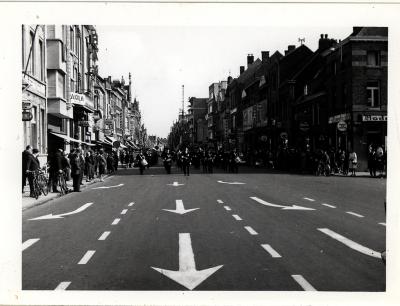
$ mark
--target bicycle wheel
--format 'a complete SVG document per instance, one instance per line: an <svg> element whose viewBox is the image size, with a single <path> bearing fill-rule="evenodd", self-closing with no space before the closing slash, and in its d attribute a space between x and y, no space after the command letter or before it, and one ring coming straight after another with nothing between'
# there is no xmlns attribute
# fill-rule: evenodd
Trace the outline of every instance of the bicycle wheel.
<svg viewBox="0 0 400 306"><path fill-rule="evenodd" d="M44 196L47 196L48 192L48 183L46 178L42 173L38 178L40 190Z"/></svg>
<svg viewBox="0 0 400 306"><path fill-rule="evenodd" d="M63 179L62 175L59 175L58 178L58 185L60 192L60 194L61 196L65 194L65 191L63 183Z"/></svg>
<svg viewBox="0 0 400 306"><path fill-rule="evenodd" d="M68 188L66 180L64 175L62 175L62 181L65 194L69 193L68 192Z"/></svg>
<svg viewBox="0 0 400 306"><path fill-rule="evenodd" d="M34 179L33 187L34 187L33 193L35 197L35 199L39 199L38 198L40 194L40 187L38 183L37 179Z"/></svg>

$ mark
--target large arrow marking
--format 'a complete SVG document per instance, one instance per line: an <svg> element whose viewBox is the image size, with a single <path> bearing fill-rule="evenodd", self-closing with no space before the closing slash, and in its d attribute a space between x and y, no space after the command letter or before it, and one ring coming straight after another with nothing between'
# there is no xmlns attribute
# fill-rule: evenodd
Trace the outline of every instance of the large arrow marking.
<svg viewBox="0 0 400 306"><path fill-rule="evenodd" d="M221 265L214 267L202 270L198 270L197 271L191 242L190 233L179 233L179 270L177 271L168 270L154 267L150 267L153 269L168 277L178 283L190 290L195 288L219 269L224 265Z"/></svg>
<svg viewBox="0 0 400 306"><path fill-rule="evenodd" d="M29 219L30 220L38 220L53 219L57 219L62 218L65 216L66 216L79 213L83 211L93 204L92 202L88 203L87 203L75 210L74 211L62 214L55 215L51 214L46 215L35 218Z"/></svg>
<svg viewBox="0 0 400 306"><path fill-rule="evenodd" d="M173 184L167 184L167 185L176 187L181 186L185 185L184 184L180 184L177 182L173 182Z"/></svg>
<svg viewBox="0 0 400 306"><path fill-rule="evenodd" d="M253 200L259 203L267 206L280 208L283 210L316 210L313 208L311 208L294 205L290 206L286 206L270 203L256 197L249 197Z"/></svg>
<svg viewBox="0 0 400 306"><path fill-rule="evenodd" d="M95 187L91 189L105 189L119 187L123 186L125 184L120 183L122 184L111 186L107 186Z"/></svg>
<svg viewBox="0 0 400 306"><path fill-rule="evenodd" d="M239 185L244 184L246 183L238 182L228 182L220 181L221 180L217 181L219 183L226 184Z"/></svg>
<svg viewBox="0 0 400 306"><path fill-rule="evenodd" d="M163 209L163 210L179 214L182 214L180 215L196 210L200 208L187 209L187 211L184 207L183 202L182 200L176 200L176 208L175 210Z"/></svg>

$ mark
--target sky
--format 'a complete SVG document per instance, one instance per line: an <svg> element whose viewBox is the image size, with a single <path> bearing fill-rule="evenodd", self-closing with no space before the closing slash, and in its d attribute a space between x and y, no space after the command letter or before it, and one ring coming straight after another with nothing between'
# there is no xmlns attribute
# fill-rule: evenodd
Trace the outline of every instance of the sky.
<svg viewBox="0 0 400 306"><path fill-rule="evenodd" d="M97 26L99 46L99 72L102 77L110 76L114 79L119 79L123 76L128 81L128 72L132 73L133 93L139 102L144 124L147 129L148 135L155 135L166 138L173 123L178 117L179 111L182 107L182 84L185 88L184 95L185 111L187 110L188 98L193 97L203 98L208 97L208 88L210 84L227 79L227 76L238 77L240 65L246 66L248 54L253 54L255 59L261 58L261 51L270 51L271 56L276 50L283 54L289 44L299 46L299 38L305 38L305 44L313 51L317 50L320 34L328 34L329 38L344 39L353 32L351 27L315 27L311 28L291 27L250 27L224 26L218 27L198 26L194 27L170 26Z"/></svg>

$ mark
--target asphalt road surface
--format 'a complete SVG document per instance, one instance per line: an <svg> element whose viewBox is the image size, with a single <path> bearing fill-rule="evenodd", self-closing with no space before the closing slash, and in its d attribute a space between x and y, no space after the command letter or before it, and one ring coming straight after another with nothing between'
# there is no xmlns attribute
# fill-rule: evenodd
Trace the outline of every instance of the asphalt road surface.
<svg viewBox="0 0 400 306"><path fill-rule="evenodd" d="M23 212L22 263L22 290L235 290L258 291L385 291L385 267L380 258L380 252L385 250L386 226L384 206L387 180L364 177L320 177L279 173L245 168L238 174L222 173L204 174L194 170L188 178L175 169L169 176L161 167L147 169L142 177L137 169L121 169L104 182L93 184L80 193L73 193Z"/></svg>

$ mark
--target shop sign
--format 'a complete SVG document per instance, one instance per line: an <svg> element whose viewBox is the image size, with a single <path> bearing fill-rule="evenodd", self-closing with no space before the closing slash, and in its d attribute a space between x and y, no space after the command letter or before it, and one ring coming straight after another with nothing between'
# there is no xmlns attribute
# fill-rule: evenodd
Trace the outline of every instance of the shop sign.
<svg viewBox="0 0 400 306"><path fill-rule="evenodd" d="M338 123L339 121L343 121L350 120L351 118L350 113L345 113L347 114L341 114L330 117L329 118L328 122L329 124L334 123Z"/></svg>
<svg viewBox="0 0 400 306"><path fill-rule="evenodd" d="M23 100L22 103L22 110L28 110L32 108L32 102L29 100Z"/></svg>
<svg viewBox="0 0 400 306"><path fill-rule="evenodd" d="M310 126L308 122L301 122L299 125L299 129L304 132L308 131L310 128Z"/></svg>
<svg viewBox="0 0 400 306"><path fill-rule="evenodd" d="M387 117L385 114L384 116L380 115L363 115L362 117L362 121L365 122L372 122L376 121L374 122L381 121L387 121Z"/></svg>
<svg viewBox="0 0 400 306"><path fill-rule="evenodd" d="M345 132L347 130L347 126L346 122L342 121L339 121L337 124L337 129L342 132Z"/></svg>
<svg viewBox="0 0 400 306"><path fill-rule="evenodd" d="M22 121L31 121L33 118L33 116L31 112L29 111L23 111L22 114Z"/></svg>
<svg viewBox="0 0 400 306"><path fill-rule="evenodd" d="M81 120L83 121L78 121L78 126L88 127L90 125L89 122L90 121Z"/></svg>
<svg viewBox="0 0 400 306"><path fill-rule="evenodd" d="M82 94L75 93L71 93L70 95L70 99L71 103L75 104L76 105L82 105L83 107L84 103L85 99L84 100L84 95Z"/></svg>

